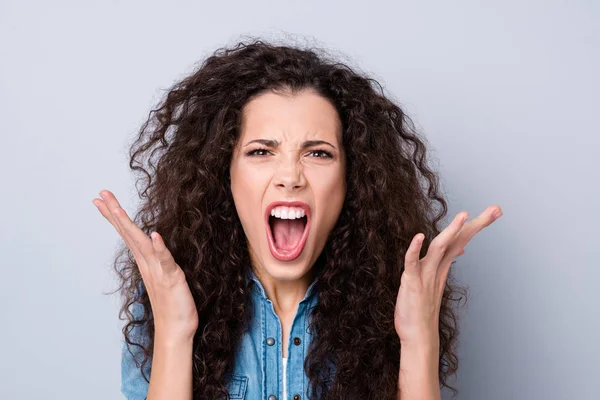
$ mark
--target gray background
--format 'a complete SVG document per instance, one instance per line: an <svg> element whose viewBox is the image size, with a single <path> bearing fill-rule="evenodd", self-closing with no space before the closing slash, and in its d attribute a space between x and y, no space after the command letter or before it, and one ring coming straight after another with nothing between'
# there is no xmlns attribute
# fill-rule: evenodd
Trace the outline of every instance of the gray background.
<svg viewBox="0 0 600 400"><path fill-rule="evenodd" d="M465 209L474 217L491 204L501 204L505 216L473 239L455 267L460 281L471 288L461 325L460 369L456 383L462 399L598 399L600 349L598 311L600 216L598 158L600 143L596 114L599 104L599 5L592 1L354 1L312 1L188 2L112 1L96 2L0 1L0 104L2 215L0 234L0 399L120 399L120 354L122 322L117 317L118 295L102 295L117 287L111 260L121 238L90 202L102 188L113 190L131 215L137 203L127 160L127 144L165 88L192 70L195 63L220 46L234 43L245 35L286 38L339 50L349 63L372 75L400 102L427 136L450 202L450 217Z"/></svg>

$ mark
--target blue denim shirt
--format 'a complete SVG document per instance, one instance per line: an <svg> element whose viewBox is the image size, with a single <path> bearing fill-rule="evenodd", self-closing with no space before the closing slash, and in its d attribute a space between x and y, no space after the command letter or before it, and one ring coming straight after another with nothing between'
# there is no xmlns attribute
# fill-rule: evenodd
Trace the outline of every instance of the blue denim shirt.
<svg viewBox="0 0 600 400"><path fill-rule="evenodd" d="M241 338L241 344L235 356L235 363L232 374L226 385L231 399L258 400L283 400L282 331L280 321L274 310L272 302L268 299L264 287L251 271L245 282L251 285L251 304L253 317L247 330ZM286 374L287 397L291 399L306 399L309 381L304 371L303 365L312 335L308 329L310 315L318 300L318 294L313 281L299 305L291 327L289 338ZM143 377L124 341L122 349L122 359L121 363L122 377L121 391L128 400L145 400L148 389L148 383ZM135 336L137 342L148 343L140 326L135 326L130 334ZM143 354L138 346L131 346L131 351L141 363ZM134 303L132 313L137 316L144 312L140 303ZM150 377L150 359L145 368L146 376Z"/></svg>

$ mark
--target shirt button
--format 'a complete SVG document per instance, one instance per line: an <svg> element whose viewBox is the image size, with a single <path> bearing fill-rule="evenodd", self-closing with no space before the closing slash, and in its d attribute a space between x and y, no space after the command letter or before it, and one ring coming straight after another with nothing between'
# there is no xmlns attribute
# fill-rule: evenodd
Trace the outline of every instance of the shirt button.
<svg viewBox="0 0 600 400"><path fill-rule="evenodd" d="M268 398L268 400L277 400L277 397L274 395L270 395Z"/></svg>
<svg viewBox="0 0 600 400"><path fill-rule="evenodd" d="M293 396L293 400L300 400L301 398L302 397L298 394L296 394Z"/></svg>
<svg viewBox="0 0 600 400"><path fill-rule="evenodd" d="M274 345L275 341L274 338L270 337L266 339L266 341L267 345L271 346ZM276 397L275 399L271 399L271 397L269 397L269 400L276 400Z"/></svg>
<svg viewBox="0 0 600 400"><path fill-rule="evenodd" d="M296 345L300 345L301 343L301 339L299 337L295 337L293 340L293 343ZM296 398L295 400L297 400Z"/></svg>

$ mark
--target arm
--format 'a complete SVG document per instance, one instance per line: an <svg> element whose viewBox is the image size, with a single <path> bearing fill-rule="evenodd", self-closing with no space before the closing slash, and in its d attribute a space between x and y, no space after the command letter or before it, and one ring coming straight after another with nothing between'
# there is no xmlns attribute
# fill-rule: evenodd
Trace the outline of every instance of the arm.
<svg viewBox="0 0 600 400"><path fill-rule="evenodd" d="M438 366L439 368L439 347L433 344L425 344L421 346L401 346L400 367L398 385L398 400L439 400L441 396L439 385Z"/></svg>
<svg viewBox="0 0 600 400"><path fill-rule="evenodd" d="M149 384L142 374L140 367L143 356L142 348L132 345L129 350L125 342L122 348L121 371L122 376L121 390L127 400L157 400L162 399L185 400L192 399L192 367L193 337L169 340L166 335L161 333L160 328L155 334L154 350L153 357L145 364L144 372L151 382ZM135 325L130 333L130 338L132 342L141 344L147 347L149 344L147 330L143 326ZM144 312L142 303L135 302L132 306L132 313L136 319L142 318Z"/></svg>
<svg viewBox="0 0 600 400"><path fill-rule="evenodd" d="M157 331L154 347L154 352L152 364L152 373L149 385L147 400L192 400L192 366L193 338L185 339L173 339L162 337Z"/></svg>
<svg viewBox="0 0 600 400"><path fill-rule="evenodd" d="M439 320L442 301L449 271L454 259L464 253L464 247L475 234L503 215L499 207L489 207L482 214L467 223L468 213L464 212L459 213L448 226L431 241L425 256L421 258L422 246L425 236L422 232L414 236L407 250L396 303L395 316L395 327L401 342L401 356L398 383L398 399L407 400L437 400L441 398L438 373L439 363Z"/></svg>
<svg viewBox="0 0 600 400"><path fill-rule="evenodd" d="M136 346L132 349L124 343L122 366L122 391L129 400L143 400L147 395L150 400L187 400L192 398L192 366L193 338L198 327L198 315L195 303L184 272L176 262L160 234L154 230L149 236L133 222L110 191L103 189L100 193L101 199L94 199L93 203L123 238L133 255L143 282L143 287L147 290L154 319L155 331L152 366L153 371L148 385L142 375L137 357L142 349ZM140 344L147 340L149 336L145 330L139 329L135 332L129 331L130 342ZM139 302L132 312L140 313L145 310ZM130 340L136 335L138 340ZM147 343L142 347L147 348Z"/></svg>

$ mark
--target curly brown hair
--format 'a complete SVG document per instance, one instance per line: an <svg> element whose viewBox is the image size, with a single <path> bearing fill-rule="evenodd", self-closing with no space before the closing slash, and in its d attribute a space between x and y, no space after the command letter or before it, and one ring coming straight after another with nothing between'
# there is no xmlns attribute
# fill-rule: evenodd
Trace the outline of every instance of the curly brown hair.
<svg viewBox="0 0 600 400"><path fill-rule="evenodd" d="M426 143L403 110L385 95L378 82L329 57L323 49L277 45L257 39L214 51L192 74L173 85L142 126L130 149L130 169L141 174L135 185L143 202L133 220L146 234L159 231L177 263L184 271L198 310L199 324L193 347L193 399L217 398L226 394L224 379L234 363L234 353L249 317L249 291L243 281L250 262L247 244L230 189L229 165L239 131L243 106L254 96L270 90L284 89L295 93L310 87L335 104L343 125L343 144L347 154L347 195L339 218L314 268L317 278L318 304L313 310L310 328L315 335L303 365L313 392L323 399L393 399L397 393L400 342L394 327L394 308L403 270L405 252L414 236L420 232L425 234L421 257L425 255L431 241L441 231L438 226L448 211L437 176L427 164ZM122 329L127 345L143 348L142 369L150 361L153 351L154 324L149 300L133 255L125 246L119 251L114 265L119 277L123 303L119 318L126 314L128 321ZM457 393L447 379L457 371L457 302L466 298L466 289L456 285L450 272L444 292L439 319L440 357L439 383ZM322 368L335 363L336 372L331 385L324 385ZM148 337L141 344L129 335L134 325L144 327ZM129 309L136 301L144 306L143 315L135 316Z"/></svg>

